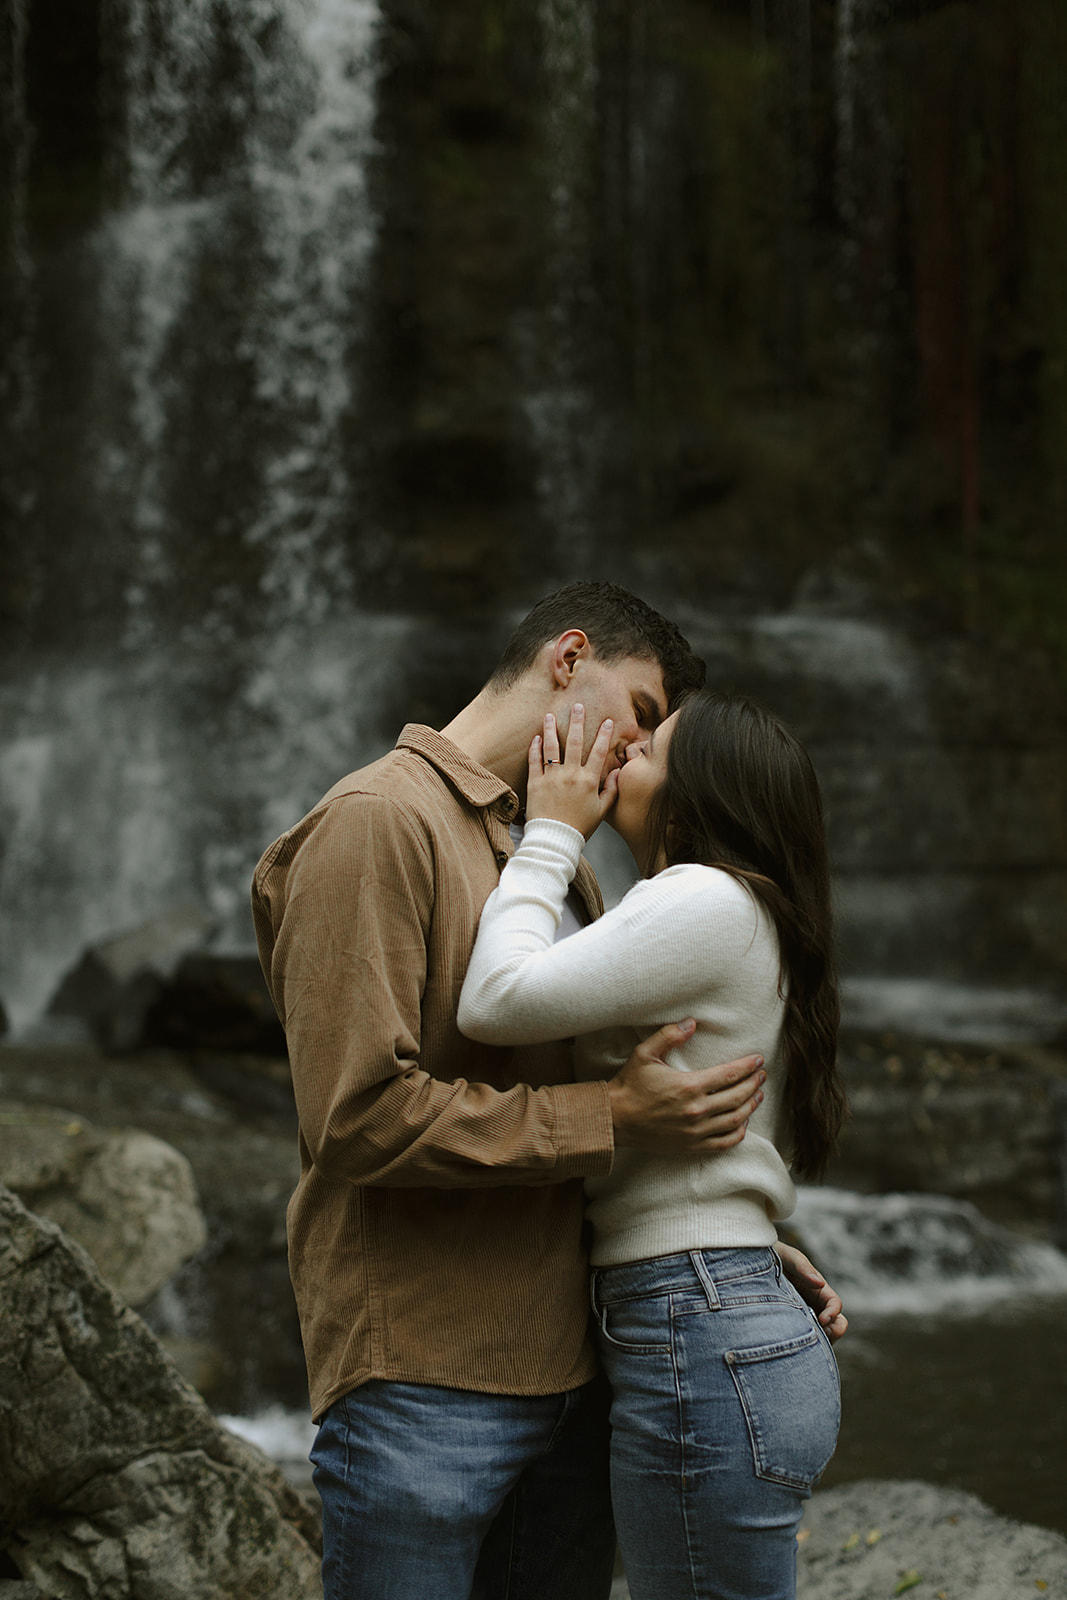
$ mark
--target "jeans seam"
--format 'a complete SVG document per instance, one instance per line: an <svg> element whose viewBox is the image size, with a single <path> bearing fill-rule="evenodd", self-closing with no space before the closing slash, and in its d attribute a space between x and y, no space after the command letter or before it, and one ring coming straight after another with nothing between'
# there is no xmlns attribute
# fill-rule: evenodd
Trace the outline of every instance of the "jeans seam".
<svg viewBox="0 0 1067 1600"><path fill-rule="evenodd" d="M686 1414L672 1313L670 1323L670 1349L676 1401L678 1423L679 1481L678 1487L681 1520L685 1533L686 1556L689 1573L691 1593L695 1600L697 1596L697 1577L694 1567L692 1542L687 1503L686 1482L688 1463L686 1449Z"/></svg>
<svg viewBox="0 0 1067 1600"><path fill-rule="evenodd" d="M521 1496L521 1477L515 1484L514 1499L510 1521L506 1578L503 1600L509 1600L512 1593L515 1561L516 1539L516 1527L519 1513Z"/></svg>
<svg viewBox="0 0 1067 1600"><path fill-rule="evenodd" d="M580 1395L582 1391L568 1391L563 1395L559 1415L541 1454L542 1460L551 1453L560 1434L569 1418L572 1408L572 1397ZM579 1403L577 1399L573 1399L573 1404Z"/></svg>
<svg viewBox="0 0 1067 1600"><path fill-rule="evenodd" d="M342 1502L340 1532L336 1547L340 1553L340 1568L345 1572L350 1566L348 1547L348 1532L350 1524L351 1498L349 1490L352 1474L352 1429L350 1424L348 1396L344 1395L341 1401L344 1417L344 1492Z"/></svg>

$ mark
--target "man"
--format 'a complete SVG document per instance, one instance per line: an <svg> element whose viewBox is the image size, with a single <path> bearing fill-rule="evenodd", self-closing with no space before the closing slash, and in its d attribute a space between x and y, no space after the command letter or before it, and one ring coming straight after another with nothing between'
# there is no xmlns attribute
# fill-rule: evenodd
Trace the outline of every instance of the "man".
<svg viewBox="0 0 1067 1600"><path fill-rule="evenodd" d="M563 730L574 702L584 702L590 744L605 717L615 725L605 776L705 673L676 628L625 590L606 584L575 584L540 602L519 628L485 689L441 732L408 725L390 755L341 781L308 816L267 851L256 871L252 900L262 961L287 1036L300 1124L301 1177L288 1212L290 1259L319 1434L313 1455L324 1512L326 1600L595 1600L609 1589L614 1543L607 1486L605 1405L588 1338L581 1177L609 1171L616 1145L666 1152L713 1151L737 1142L760 1097L760 1060L752 1057L700 1074L675 1074L657 1060L684 1036L678 1027L660 1029L610 1082L573 1083L568 1043L518 1050L481 1046L459 1035L455 1013L480 911L514 845L511 830L522 809L529 742L550 710ZM598 916L603 903L585 863L575 880L577 920ZM841 1305L813 1272L808 1289L829 1325Z"/></svg>

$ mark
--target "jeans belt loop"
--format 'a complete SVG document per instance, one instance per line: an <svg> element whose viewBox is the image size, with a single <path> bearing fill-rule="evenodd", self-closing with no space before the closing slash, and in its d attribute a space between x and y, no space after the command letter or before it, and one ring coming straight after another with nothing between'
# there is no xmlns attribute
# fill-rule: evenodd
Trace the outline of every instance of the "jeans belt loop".
<svg viewBox="0 0 1067 1600"><path fill-rule="evenodd" d="M692 1250L688 1253L695 1272L705 1292L709 1310L717 1310L721 1308L721 1301L716 1287L703 1258L703 1253L698 1250Z"/></svg>

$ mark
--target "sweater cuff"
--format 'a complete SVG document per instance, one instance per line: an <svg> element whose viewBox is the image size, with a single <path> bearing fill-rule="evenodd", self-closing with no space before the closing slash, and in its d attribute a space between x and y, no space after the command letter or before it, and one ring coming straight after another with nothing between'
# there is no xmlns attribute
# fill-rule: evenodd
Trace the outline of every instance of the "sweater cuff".
<svg viewBox="0 0 1067 1600"><path fill-rule="evenodd" d="M520 849L526 844L551 848L566 858L572 873L576 870L585 841L581 831L559 820L547 818L533 818L526 823Z"/></svg>
<svg viewBox="0 0 1067 1600"><path fill-rule="evenodd" d="M557 1171L561 1177L588 1177L605 1176L611 1171L614 1155L614 1134L607 1079L597 1079L579 1083L546 1086L541 1092L550 1097L555 1117L554 1142L557 1154Z"/></svg>

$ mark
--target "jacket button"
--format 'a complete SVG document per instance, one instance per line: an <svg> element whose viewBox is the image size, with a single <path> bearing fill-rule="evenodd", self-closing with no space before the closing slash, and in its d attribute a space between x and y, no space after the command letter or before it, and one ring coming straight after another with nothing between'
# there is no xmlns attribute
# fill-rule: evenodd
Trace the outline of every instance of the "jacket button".
<svg viewBox="0 0 1067 1600"><path fill-rule="evenodd" d="M506 864L509 858L507 852L503 850L497 850L495 853L495 857L498 865L502 866Z"/></svg>

